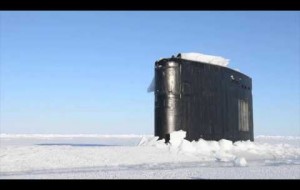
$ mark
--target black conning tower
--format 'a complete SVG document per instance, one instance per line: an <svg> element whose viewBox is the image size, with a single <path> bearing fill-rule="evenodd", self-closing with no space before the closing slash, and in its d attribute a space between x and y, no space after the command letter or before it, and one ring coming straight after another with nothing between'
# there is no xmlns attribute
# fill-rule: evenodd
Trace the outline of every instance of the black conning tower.
<svg viewBox="0 0 300 190"><path fill-rule="evenodd" d="M176 58L161 59L155 63L155 135L161 138L168 138L169 134L174 131L183 130L187 132L187 140L197 140L201 138L208 140L215 140L226 139L234 141L241 140L254 140L253 135L253 119L252 96L252 82L251 78L240 72L231 69L227 67Z"/></svg>

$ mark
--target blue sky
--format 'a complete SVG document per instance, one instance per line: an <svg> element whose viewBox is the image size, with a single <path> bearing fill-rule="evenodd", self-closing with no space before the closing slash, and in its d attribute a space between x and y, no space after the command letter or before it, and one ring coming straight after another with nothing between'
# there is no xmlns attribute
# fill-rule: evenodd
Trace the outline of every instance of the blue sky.
<svg viewBox="0 0 300 190"><path fill-rule="evenodd" d="M300 135L300 12L279 12L199 11L180 12L170 11L162 12L144 11L65 11L47 11L17 12L1 11L0 16L0 72L1 76L0 133L56 133L143 134L154 134L154 95L146 90L154 74L154 63L157 59L174 55L180 52L197 52L224 57L230 59L229 67L236 68L253 78L254 125L255 135Z"/></svg>

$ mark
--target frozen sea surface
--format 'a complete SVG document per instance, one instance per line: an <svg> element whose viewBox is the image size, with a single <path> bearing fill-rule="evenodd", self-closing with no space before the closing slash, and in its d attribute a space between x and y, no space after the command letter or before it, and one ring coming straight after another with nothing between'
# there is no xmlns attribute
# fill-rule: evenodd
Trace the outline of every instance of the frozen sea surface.
<svg viewBox="0 0 300 190"><path fill-rule="evenodd" d="M0 178L42 179L47 178L70 179L68 178L77 179L94 178L101 179L300 179L300 137L268 136L259 136L255 138L255 142L240 142L234 143L225 140L217 141L207 141L201 140L191 143L182 139L173 143L173 145L166 145L150 136L128 135L13 135L1 134L0 139Z"/></svg>

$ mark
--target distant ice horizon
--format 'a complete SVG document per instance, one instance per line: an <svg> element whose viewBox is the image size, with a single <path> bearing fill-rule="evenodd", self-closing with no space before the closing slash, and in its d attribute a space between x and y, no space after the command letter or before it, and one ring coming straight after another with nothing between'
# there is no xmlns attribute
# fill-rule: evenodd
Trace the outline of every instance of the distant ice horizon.
<svg viewBox="0 0 300 190"><path fill-rule="evenodd" d="M146 136L151 137L149 136L154 136L154 134L135 134L131 133L127 134L111 134L91 133L77 133L79 134L73 133L68 133L70 134L62 133L0 133L0 138L4 138L23 137L110 137L126 137L130 138L135 137L141 137ZM253 137L258 138L293 138L300 139L300 135L275 135L259 134L261 135L256 135Z"/></svg>

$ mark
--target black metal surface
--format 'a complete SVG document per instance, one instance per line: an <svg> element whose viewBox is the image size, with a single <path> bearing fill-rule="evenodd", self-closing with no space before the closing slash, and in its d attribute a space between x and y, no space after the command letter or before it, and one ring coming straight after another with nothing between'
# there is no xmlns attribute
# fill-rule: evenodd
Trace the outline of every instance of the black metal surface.
<svg viewBox="0 0 300 190"><path fill-rule="evenodd" d="M197 140L201 138L208 140L215 140L226 139L234 141L241 140L254 140L253 133L253 119L252 96L252 82L251 78L241 73L226 67L186 60L178 58L161 59L155 63L155 136L162 138L168 138L171 132L179 130L183 130L187 132L187 140Z"/></svg>

